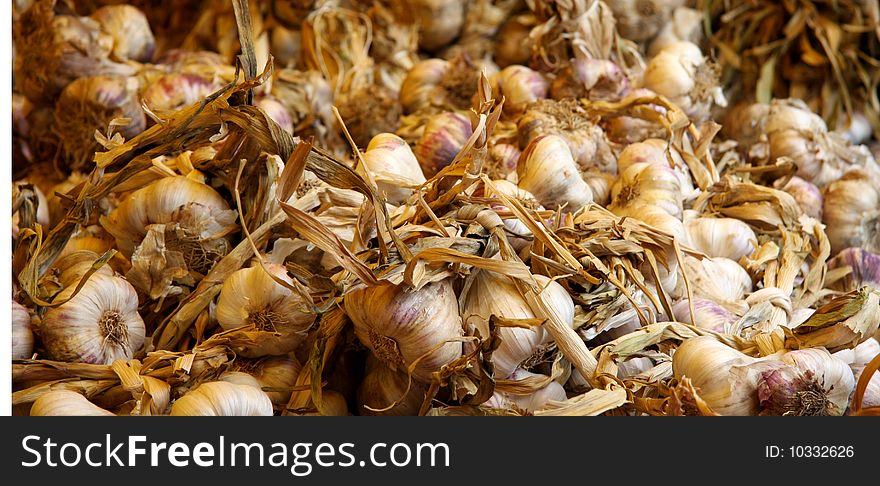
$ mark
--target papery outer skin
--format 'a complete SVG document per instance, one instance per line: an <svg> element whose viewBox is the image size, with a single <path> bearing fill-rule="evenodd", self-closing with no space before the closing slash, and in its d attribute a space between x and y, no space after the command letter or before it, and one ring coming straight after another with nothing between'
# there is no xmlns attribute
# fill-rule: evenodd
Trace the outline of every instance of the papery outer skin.
<svg viewBox="0 0 880 486"><path fill-rule="evenodd" d="M40 396L33 404L30 411L30 416L116 416L112 412L102 409L88 401L84 396L79 393L69 390L60 389L49 391Z"/></svg>
<svg viewBox="0 0 880 486"><path fill-rule="evenodd" d="M170 415L175 416L273 416L272 402L266 394L261 390L252 386L220 381L201 383L197 388L188 392L172 404Z"/></svg>

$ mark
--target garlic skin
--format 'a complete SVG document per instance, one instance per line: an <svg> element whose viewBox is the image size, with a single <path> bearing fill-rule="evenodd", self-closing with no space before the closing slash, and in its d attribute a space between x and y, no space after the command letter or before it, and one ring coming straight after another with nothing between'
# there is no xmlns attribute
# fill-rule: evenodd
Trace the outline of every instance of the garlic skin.
<svg viewBox="0 0 880 486"><path fill-rule="evenodd" d="M31 328L31 317L26 307L13 300L12 305L11 331L12 349L12 359L29 359L33 356L34 338Z"/></svg>
<svg viewBox="0 0 880 486"><path fill-rule="evenodd" d="M721 257L736 261L741 257L749 255L757 248L757 236L749 225L738 219L730 218L695 217L690 219L686 217L684 223L688 236L688 240L691 247L711 257Z"/></svg>
<svg viewBox="0 0 880 486"><path fill-rule="evenodd" d="M429 51L436 51L452 42L461 32L464 24L466 9L465 1L459 0L413 0L408 3L419 27L418 43L420 48Z"/></svg>
<svg viewBox="0 0 880 486"><path fill-rule="evenodd" d="M737 320L736 316L723 307L710 300L702 298L694 298L694 320L691 319L690 308L688 299L684 299L677 302L672 305L672 310L676 321L691 324L703 329L710 330L714 332L723 333Z"/></svg>
<svg viewBox="0 0 880 486"><path fill-rule="evenodd" d="M512 16L501 26L496 35L494 46L493 58L497 65L502 68L516 64L524 65L528 63L531 57L531 49L529 45L529 33L538 21L533 14L529 12Z"/></svg>
<svg viewBox="0 0 880 486"><path fill-rule="evenodd" d="M684 0L618 0L607 4L614 16L617 28L621 36L627 39L638 42L647 41L657 35L663 26L668 23L672 9L683 4Z"/></svg>
<svg viewBox="0 0 880 486"><path fill-rule="evenodd" d="M580 170L597 169L605 172L614 173L618 172L616 158L613 150L602 128L597 125L576 100L570 99L559 101L546 99L537 101L529 105L517 121L518 140L521 148L525 149L531 143L541 136L553 135L561 137L569 147L571 154Z"/></svg>
<svg viewBox="0 0 880 486"><path fill-rule="evenodd" d="M256 330L272 334L262 339L259 344L242 347L238 353L246 357L258 357L268 355L281 355L293 351L304 339L307 331L314 321L315 315L308 311L306 304L298 294L276 282L266 271L272 272L275 277L292 285L293 281L283 265L267 263L265 271L260 265L238 270L227 277L222 286L215 311L217 320L223 329L228 330L250 325Z"/></svg>
<svg viewBox="0 0 880 486"><path fill-rule="evenodd" d="M358 415L371 416L417 416L423 402L426 389L422 384L415 382L409 383L406 373L393 370L372 355L367 358L367 371L357 391L357 401ZM379 409L385 408L398 401L401 401L389 410L377 411Z"/></svg>
<svg viewBox="0 0 880 486"><path fill-rule="evenodd" d="M614 62L602 59L575 58L560 72L551 84L550 93L552 98L558 100L569 98L586 98L599 101L603 100L612 101L621 99L631 88L630 81L625 72Z"/></svg>
<svg viewBox="0 0 880 486"><path fill-rule="evenodd" d="M854 291L866 285L874 288L880 290L880 255L860 248L848 248L841 251L826 263L829 270L841 267L847 266L851 268L851 273L835 284L832 288L846 292Z"/></svg>
<svg viewBox="0 0 880 486"><path fill-rule="evenodd" d="M113 37L113 54L117 59L147 62L152 58L156 46L156 42L147 19L143 12L130 5L107 5L96 10L89 16L100 24L102 30Z"/></svg>
<svg viewBox="0 0 880 486"><path fill-rule="evenodd" d="M401 85L399 99L405 113L410 114L431 106L435 102L436 88L445 77L449 69L449 62L443 59L433 58L419 61L408 72Z"/></svg>
<svg viewBox="0 0 880 486"><path fill-rule="evenodd" d="M781 189L789 194L793 197L804 214L821 221L823 216L823 198L821 190L814 184L797 176L793 176Z"/></svg>
<svg viewBox="0 0 880 486"><path fill-rule="evenodd" d="M278 406L284 406L289 402L292 392L291 388L295 386L302 367L298 361L292 357L282 356L275 356L262 359L250 372L273 403ZM287 388L287 390L275 391L266 391L273 388Z"/></svg>
<svg viewBox="0 0 880 486"><path fill-rule="evenodd" d="M751 276L737 262L723 257L698 259L690 256L685 256L683 263L684 270L688 278L693 296L710 300L732 311L744 311L748 309L743 302L745 295L751 291L753 287ZM678 298L688 295L682 281L675 293Z"/></svg>
<svg viewBox="0 0 880 486"><path fill-rule="evenodd" d="M531 319L537 317L525 297L520 294L515 285L509 278L492 272L481 271L474 278L464 300L462 315L466 328L478 330L482 340L490 337L489 322L491 315L508 319ZM525 361L541 351L541 347L552 340L552 336L541 327L501 327L496 330L501 340L501 345L491 354L495 377L506 378ZM572 326L575 311L572 299L561 285L542 275L536 275L535 279L543 289L542 297L550 302L562 320Z"/></svg>
<svg viewBox="0 0 880 486"><path fill-rule="evenodd" d="M823 220L833 253L837 253L847 248L858 247L874 253L880 253L880 189L877 185L876 179L863 170L854 170L828 185L824 191Z"/></svg>
<svg viewBox="0 0 880 486"><path fill-rule="evenodd" d="M35 400L30 411L30 416L116 416L112 412L105 410L90 402L86 397L79 393L70 390L60 389L48 391Z"/></svg>
<svg viewBox="0 0 880 486"><path fill-rule="evenodd" d="M593 196L594 202L603 206L607 206L610 202L612 188L617 177L613 174L596 170L591 170L581 173L582 178L590 188Z"/></svg>
<svg viewBox="0 0 880 486"><path fill-rule="evenodd" d="M406 372L409 367L414 366L412 374L415 379L426 383L432 381L432 374L462 355L462 344L459 339L463 332L458 306L451 279L427 284L416 291L393 285L379 285L356 290L346 295L343 302L345 311L353 321L355 333L360 341L390 368Z"/></svg>
<svg viewBox="0 0 880 486"><path fill-rule="evenodd" d="M518 395L510 393L502 393L496 391L493 395L484 405L494 408L508 409L515 408L528 412L534 412L543 409L550 401L563 401L567 399L566 393L562 385L555 381L551 381L547 385L531 394L525 395ZM514 381L519 381L528 378L537 377L542 375L518 369L512 373L508 379Z"/></svg>
<svg viewBox="0 0 880 486"><path fill-rule="evenodd" d="M385 194L386 200L393 204L400 204L407 200L413 193L413 187L417 187L425 183L426 179L419 164L418 160L410 147L402 138L390 133L383 133L373 137L363 155L363 161L378 186L379 192Z"/></svg>
<svg viewBox="0 0 880 486"><path fill-rule="evenodd" d="M97 273L92 275L77 294L70 300L59 306L49 308L43 317L40 328L42 341L50 358L61 361L97 364L109 364L118 359L130 360L143 346L145 339L145 325L138 312L138 298L135 290L124 278ZM56 300L66 299L75 289L75 285L70 285L57 296Z"/></svg>
<svg viewBox="0 0 880 486"><path fill-rule="evenodd" d="M275 98L268 96L263 96L256 100L256 105L261 109L276 123L285 131L292 135L294 132L294 123L291 115L283 104Z"/></svg>
<svg viewBox="0 0 880 486"><path fill-rule="evenodd" d="M220 88L220 84L195 73L176 71L162 75L145 89L142 95L143 103L152 111L158 114L174 112L201 101Z"/></svg>
<svg viewBox="0 0 880 486"><path fill-rule="evenodd" d="M791 351L782 355L780 361L792 366L763 372L758 384L758 395L763 415L792 415L796 416L809 415L843 415L847 407L850 396L855 386L854 374L846 362L830 354L825 348L810 348Z"/></svg>
<svg viewBox="0 0 880 486"><path fill-rule="evenodd" d="M94 152L103 150L95 139L95 130L105 134L112 121L123 118L129 119L125 125L115 127L112 132L118 133L127 140L141 133L146 127L146 116L138 100L139 81L135 77L113 76L90 76L80 78L72 82L64 88L56 105L55 114L55 124L60 137L67 162L74 168L89 168Z"/></svg>
<svg viewBox="0 0 880 486"><path fill-rule="evenodd" d="M444 112L433 116L428 120L423 133L416 145L414 152L426 177L432 177L453 161L473 132L470 120L463 115L453 112Z"/></svg>
<svg viewBox="0 0 880 486"><path fill-rule="evenodd" d="M592 192L589 185L582 179L566 142L560 136L549 135L536 138L523 151L517 168L518 186L534 195L541 204L550 209L565 206L565 212L575 212L593 201Z"/></svg>
<svg viewBox="0 0 880 486"><path fill-rule="evenodd" d="M713 104L723 107L727 104L718 81L718 75L714 67L707 63L699 47L689 41L679 41L666 46L650 60L644 74L643 87L664 96L681 108L690 118L700 121L707 118Z"/></svg>
<svg viewBox="0 0 880 486"><path fill-rule="evenodd" d="M267 394L262 391L257 387L246 384L239 384L226 381L216 381L203 383L189 391L173 403L170 413L171 416L273 416L272 402Z"/></svg>
<svg viewBox="0 0 880 486"><path fill-rule="evenodd" d="M679 220L682 216L683 206L683 197L681 183L674 170L665 165L654 164L646 162L632 164L625 169L611 188L611 200L607 208L618 215L638 217L642 207L647 206L656 208Z"/></svg>
<svg viewBox="0 0 880 486"><path fill-rule="evenodd" d="M530 103L547 97L549 84L540 73L522 65L513 65L504 68L492 77L492 82L505 98L505 107L510 109L514 113L520 112Z"/></svg>
<svg viewBox="0 0 880 486"><path fill-rule="evenodd" d="M675 8L672 12L670 21L664 25L656 36L651 41L647 51L649 56L653 57L664 48L678 41L688 41L696 45L700 45L704 37L703 30L703 15L701 11L684 6L680 6Z"/></svg>
<svg viewBox="0 0 880 486"><path fill-rule="evenodd" d="M516 145L504 143L495 143L490 146L489 150L489 154L491 161L491 166L487 169L492 177L507 179L516 184L517 175L516 171L518 163L522 153Z"/></svg>

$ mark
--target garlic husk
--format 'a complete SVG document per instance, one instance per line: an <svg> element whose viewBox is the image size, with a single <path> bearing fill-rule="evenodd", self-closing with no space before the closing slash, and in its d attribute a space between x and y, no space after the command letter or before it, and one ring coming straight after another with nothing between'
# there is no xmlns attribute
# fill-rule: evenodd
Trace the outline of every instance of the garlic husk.
<svg viewBox="0 0 880 486"><path fill-rule="evenodd" d="M42 341L50 358L61 361L100 364L109 364L118 359L131 359L143 346L145 339L145 325L138 312L138 298L135 290L124 278L97 273L92 275L77 294L70 300L56 307L52 307L47 310L40 324ZM72 284L54 298L59 301L68 298L76 288Z"/></svg>
<svg viewBox="0 0 880 486"><path fill-rule="evenodd" d="M552 134L534 139L523 152L517 167L518 186L534 195L545 207L554 208L565 206L565 212L575 212L593 201L591 188L581 177L568 145L563 138Z"/></svg>
<svg viewBox="0 0 880 486"><path fill-rule="evenodd" d="M26 180L22 180L13 182L12 192L13 202L24 188L22 186L30 184L32 186L31 190L36 198L34 202L36 203L36 222L44 227L44 232L46 232L50 226L50 210L47 198L42 190L36 185L32 184ZM20 216L17 210L12 216L12 234L13 238L17 238L20 230L19 226L20 220Z"/></svg>
<svg viewBox="0 0 880 486"><path fill-rule="evenodd" d="M86 397L79 393L70 390L59 389L48 391L35 400L30 411L30 416L114 416L116 415L91 403Z"/></svg>
<svg viewBox="0 0 880 486"><path fill-rule="evenodd" d="M173 176L163 178L130 194L107 216L101 218L101 224L116 240L118 249L129 258L146 235L150 225L172 223L187 209L197 214L207 214L223 220L237 216L234 211L230 211L225 199L211 187L184 176ZM199 230L203 228L181 228L185 233L189 229Z"/></svg>
<svg viewBox="0 0 880 486"><path fill-rule="evenodd" d="M843 360L833 356L822 347L789 351L781 356L780 361L792 366L763 372L758 384L758 395L763 415L843 415L847 407L850 396L855 386L855 381L852 370Z"/></svg>
<svg viewBox="0 0 880 486"><path fill-rule="evenodd" d="M170 415L175 416L273 416L272 402L268 395L258 388L249 384L241 384L225 381L205 382L186 393L174 402L171 408Z"/></svg>
<svg viewBox="0 0 880 486"><path fill-rule="evenodd" d="M804 214L821 221L823 216L823 197L821 192L818 187L814 184L797 176L793 176L781 189L791 195L800 207Z"/></svg>
<svg viewBox="0 0 880 486"><path fill-rule="evenodd" d="M593 120L576 100L570 99L558 101L545 99L530 104L517 122L517 128L520 147L524 149L541 136L553 135L561 137L569 147L572 156L581 170L598 169L605 172L614 173L618 172L616 158L609 142L602 128L595 124Z"/></svg>
<svg viewBox="0 0 880 486"><path fill-rule="evenodd" d="M31 317L26 307L13 300L12 305L11 330L12 352L12 359L28 359L32 357L34 345L34 337L31 328Z"/></svg>
<svg viewBox="0 0 880 486"><path fill-rule="evenodd" d="M117 59L147 62L152 58L156 43L147 18L142 11L131 5L107 5L96 10L89 16L100 24L102 30L113 37L113 54Z"/></svg>
<svg viewBox="0 0 880 486"><path fill-rule="evenodd" d="M596 170L589 170L581 174L582 178L590 188L592 193L594 202L605 207L610 203L612 187L617 178L615 175L609 173Z"/></svg>
<svg viewBox="0 0 880 486"><path fill-rule="evenodd" d="M836 253L850 247L859 247L874 253L880 253L880 189L877 185L877 179L862 170L854 170L828 185L824 191L823 220L826 226L826 233L831 244L832 253Z"/></svg>
<svg viewBox="0 0 880 486"><path fill-rule="evenodd" d="M505 276L481 270L474 278L465 298L462 313L464 323L470 334L477 329L482 339L489 339L489 321L491 316L509 319L533 319L537 317L525 297L521 295L513 282ZM542 350L542 346L553 339L542 327L501 327L496 330L501 340L501 345L491 354L495 377L506 378L519 366ZM534 277L542 289L543 298L551 302L553 307L566 323L573 326L574 312L574 304L567 292L559 283L539 275Z"/></svg>
<svg viewBox="0 0 880 486"><path fill-rule="evenodd" d="M346 398L340 393L334 390L322 389L322 405L323 413L317 410L311 399L309 401L308 410L292 410L288 409L289 415L304 416L346 416L350 415Z"/></svg>
<svg viewBox="0 0 880 486"><path fill-rule="evenodd" d="M470 120L462 114L451 112L444 112L433 116L429 119L422 135L416 145L414 152L426 177L432 177L453 161L473 132Z"/></svg>
<svg viewBox="0 0 880 486"><path fill-rule="evenodd" d="M797 166L797 175L821 188L838 179L846 172L854 168L875 164L869 150L863 146L853 146L837 134L829 132L824 120L810 110L802 100L794 99L777 99L772 101L766 121L766 131L771 162L780 157L789 157Z"/></svg>
<svg viewBox="0 0 880 486"><path fill-rule="evenodd" d="M57 225L67 214L68 210L62 204L62 198L56 194L66 195L86 180L86 175L81 172L74 172L68 176L68 178L53 186L50 192L47 196L48 209L49 215L49 224L53 227ZM78 192L70 195L74 199L78 196Z"/></svg>
<svg viewBox="0 0 880 486"><path fill-rule="evenodd" d="M293 286L293 281L283 265L266 263L266 270L260 265L238 270L227 277L222 286L215 311L217 320L222 328L228 330L248 326L265 334L258 344L247 346L237 350L244 357L258 357L268 355L280 355L289 353L302 343L308 330L316 318L300 295L275 281L272 276Z"/></svg>
<svg viewBox="0 0 880 486"><path fill-rule="evenodd" d="M392 132L397 130L402 109L398 100L398 93L386 86L373 84L363 84L342 92L335 100L341 117L355 144L362 146L368 144L373 137L384 132Z"/></svg>
<svg viewBox="0 0 880 486"><path fill-rule="evenodd" d="M672 12L670 21L663 26L655 37L650 42L647 53L651 58L664 48L678 41L688 41L696 45L700 45L704 37L703 30L703 12L684 6L680 6L675 8Z"/></svg>
<svg viewBox="0 0 880 486"><path fill-rule="evenodd" d="M367 360L368 370L357 391L357 406L359 415L373 416L377 415L400 416L417 416L423 402L426 390L423 384L408 380L406 373L393 370L371 355ZM395 403L394 407L387 410L381 410Z"/></svg>
<svg viewBox="0 0 880 486"><path fill-rule="evenodd" d="M383 133L373 137L363 155L363 161L376 183L380 192L385 194L386 200L393 204L399 204L407 200L413 194L413 188L427 182L418 161L412 150L404 140L396 135L388 133Z"/></svg>
<svg viewBox="0 0 880 486"><path fill-rule="evenodd" d="M180 72L176 71L163 75L147 86L142 95L143 103L152 111L158 114L174 112L201 101L221 87L219 83L193 72Z"/></svg>
<svg viewBox="0 0 880 486"><path fill-rule="evenodd" d="M274 356L261 359L249 372L257 380L264 391L275 405L280 406L286 405L290 399L292 392L291 388L295 386L302 367L296 359L286 356Z"/></svg>
<svg viewBox="0 0 880 486"><path fill-rule="evenodd" d="M77 79L64 88L56 105L55 114L55 125L60 137L67 161L73 168L88 168L95 152L103 150L94 137L95 131L106 133L113 123L112 133L119 133L124 139L129 139L141 133L146 127L146 117L138 99L139 82L137 78L120 76L90 76Z"/></svg>
<svg viewBox="0 0 880 486"><path fill-rule="evenodd" d="M684 223L688 236L688 240L692 248L704 253L710 257L721 257L736 261L741 257L749 255L757 248L757 236L749 225L737 219L729 218L721 218L699 217L690 218L686 217Z"/></svg>
<svg viewBox="0 0 880 486"><path fill-rule="evenodd" d="M649 40L658 34L663 26L669 22L671 11L686 2L682 0L623 0L621 1L608 2L608 6L613 13L617 28L621 36L630 40L640 42Z"/></svg>
<svg viewBox="0 0 880 486"><path fill-rule="evenodd" d="M691 319L689 299L680 300L672 305L672 309L675 320L715 332L724 333L733 323L737 321L737 317L725 308L710 300L702 298L693 298L694 311L693 320Z"/></svg>
<svg viewBox="0 0 880 486"><path fill-rule="evenodd" d="M283 104L275 98L268 96L263 96L256 100L256 105L261 109L276 123L289 134L293 134L294 130L294 123L291 115Z"/></svg>
<svg viewBox="0 0 880 486"><path fill-rule="evenodd" d="M533 412L543 409L550 401L563 401L567 399L567 395L562 385L555 381L550 381L547 385L529 394L521 395L510 393L505 393L496 391L493 395L484 405L489 407L506 409L515 408L528 412ZM517 369L507 378L512 381L518 381L530 378L544 377L544 376L521 369Z"/></svg>
<svg viewBox="0 0 880 486"><path fill-rule="evenodd" d="M826 263L829 270L841 267L847 266L851 268L851 272L840 281L835 283L833 287L835 289L847 292L855 290L865 285L870 286L876 289L880 290L880 255L860 248L848 248L841 251Z"/></svg>
<svg viewBox="0 0 880 486"><path fill-rule="evenodd" d="M491 78L492 84L496 85L501 95L505 97L505 107L514 113L520 112L530 103L547 97L549 85L546 79L538 72L522 65L513 65L504 68Z"/></svg>
<svg viewBox="0 0 880 486"><path fill-rule="evenodd" d="M650 60L644 73L643 86L667 98L678 106L692 119L699 121L708 118L712 105L726 106L726 101L720 86L716 67L704 59L702 52L698 46L688 41L679 41L666 46Z"/></svg>
<svg viewBox="0 0 880 486"><path fill-rule="evenodd" d="M383 284L356 290L345 296L344 309L354 323L355 332L360 341L392 369L406 371L411 367L413 377L424 382L430 382L434 372L462 355L461 337L463 332L458 306L451 279L430 283L416 290L407 289L400 286Z"/></svg>
<svg viewBox="0 0 880 486"><path fill-rule="evenodd" d="M420 48L429 51L436 51L452 42L461 33L464 23L466 11L466 3L461 0L412 0L409 4L419 28L418 42Z"/></svg>

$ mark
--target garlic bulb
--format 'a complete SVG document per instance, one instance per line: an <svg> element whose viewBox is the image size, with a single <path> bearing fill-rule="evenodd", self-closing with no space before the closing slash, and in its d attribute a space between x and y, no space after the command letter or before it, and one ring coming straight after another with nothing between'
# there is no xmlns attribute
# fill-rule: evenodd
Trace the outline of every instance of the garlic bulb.
<svg viewBox="0 0 880 486"><path fill-rule="evenodd" d="M531 193L545 206L549 208L564 206L566 212L575 212L593 201L591 188L581 177L568 146L563 138L553 135L538 137L530 143L522 153L517 169L518 186Z"/></svg>
<svg viewBox="0 0 880 486"><path fill-rule="evenodd" d="M828 270L832 269L847 266L851 269L851 273L845 276L842 281L836 282L833 288L837 290L848 292L856 290L866 285L874 288L880 290L880 255L869 251L858 248L848 248L841 251L834 257L827 262Z"/></svg>
<svg viewBox="0 0 880 486"><path fill-rule="evenodd" d="M855 383L846 363L821 348L815 348L779 353L761 358L753 358L725 345L709 335L689 339L682 343L673 354L673 370L675 378L689 377L702 398L716 412L723 415L838 415L843 413Z"/></svg>
<svg viewBox="0 0 880 486"><path fill-rule="evenodd" d="M605 207L610 203L611 197L611 191L614 183L618 178L613 174L596 170L589 170L581 174L582 178L590 188L593 196L594 202Z"/></svg>
<svg viewBox="0 0 880 486"><path fill-rule="evenodd" d="M295 386L302 367L296 359L284 356L273 356L259 361L254 368L249 371L252 376L256 378L262 388L274 404L281 406L286 405L290 399L292 391L291 388ZM271 389L278 389L277 391Z"/></svg>
<svg viewBox="0 0 880 486"><path fill-rule="evenodd" d="M803 213L818 220L822 220L823 212L823 197L821 192L816 185L797 176L793 176L781 189L791 195L795 200Z"/></svg>
<svg viewBox="0 0 880 486"><path fill-rule="evenodd" d="M613 13L617 28L621 36L632 41L646 41L654 37L669 20L672 9L683 4L684 0L621 0L623 1L608 2L608 6Z"/></svg>
<svg viewBox="0 0 880 486"><path fill-rule="evenodd" d="M684 224L691 247L711 257L721 257L736 261L741 257L749 255L757 248L757 237L749 225L737 219L727 218L693 217L695 218L685 219Z"/></svg>
<svg viewBox="0 0 880 486"><path fill-rule="evenodd" d="M114 416L116 415L93 404L83 395L74 391L61 389L47 391L35 400L30 411L30 416Z"/></svg>
<svg viewBox="0 0 880 486"><path fill-rule="evenodd" d="M539 100L529 105L517 122L517 128L520 147L524 148L540 136L553 135L561 137L567 144L578 167L583 171L592 168L611 173L617 173L617 162L612 148L603 131L575 100L569 99L560 101L550 100Z"/></svg>
<svg viewBox="0 0 880 486"><path fill-rule="evenodd" d="M412 0L409 4L413 14L419 26L418 42L420 48L429 51L435 51L449 44L461 33L464 22L466 10L466 3L461 0Z"/></svg>
<svg viewBox="0 0 880 486"><path fill-rule="evenodd" d="M615 63L609 60L599 59L576 58L558 74L551 86L550 92L553 99L559 100L567 98L587 98L598 101L605 100L609 101L620 100L630 89L630 81L625 72Z"/></svg>
<svg viewBox="0 0 880 486"><path fill-rule="evenodd" d="M31 317L26 307L13 300L12 305L11 331L12 349L12 359L28 359L33 356L34 338L31 328Z"/></svg>
<svg viewBox="0 0 880 486"><path fill-rule="evenodd" d="M268 395L255 386L224 381L205 382L186 393L180 398L174 402L171 408L170 415L175 416L273 416L273 410L272 403Z"/></svg>
<svg viewBox="0 0 880 486"><path fill-rule="evenodd" d="M672 12L670 21L661 27L659 32L650 43L648 49L648 54L651 58L664 48L678 41L688 41L696 45L700 45L703 38L703 12L684 6L680 6L675 8Z"/></svg>
<svg viewBox="0 0 880 486"><path fill-rule="evenodd" d="M447 74L449 67L449 62L443 59L433 58L419 61L408 72L401 85L399 99L405 113L414 113L431 105L436 102L437 87Z"/></svg>
<svg viewBox="0 0 880 486"><path fill-rule="evenodd" d="M752 291L753 285L751 277L737 262L722 257L698 259L690 256L685 256L683 263L684 270L687 276L694 297L704 298L723 306L729 310L745 310L743 300L746 294ZM676 296L687 296L683 281L675 292Z"/></svg>
<svg viewBox="0 0 880 486"><path fill-rule="evenodd" d="M77 79L65 87L56 105L55 122L68 162L75 168L88 167L95 151L101 150L94 136L96 130L102 133L107 132L109 126L121 119L126 119L124 123L113 126L112 132L121 134L125 139L129 139L141 133L146 127L146 117L140 105L138 97L139 83L137 78L117 76L90 76Z"/></svg>
<svg viewBox="0 0 880 486"><path fill-rule="evenodd" d="M516 170L521 153L519 149L516 145L504 143L495 143L490 146L489 150L489 154L491 161L491 166L485 169L490 172L492 177L509 179L515 183L517 177Z"/></svg>
<svg viewBox="0 0 880 486"><path fill-rule="evenodd" d="M690 307L688 299L681 300L672 305L672 310L676 321L691 324L701 328L710 330L715 332L724 333L728 327L736 321L737 317L729 312L727 309L710 300L702 298L695 298L693 302L694 306L694 319L691 320Z"/></svg>
<svg viewBox="0 0 880 486"><path fill-rule="evenodd" d="M107 5L96 10L89 16L100 24L102 30L113 37L113 54L117 59L147 62L152 58L156 43L147 18L142 11L130 5Z"/></svg>
<svg viewBox="0 0 880 486"><path fill-rule="evenodd" d="M691 118L699 121L707 118L713 104L726 107L726 101L720 86L716 69L711 63L707 63L699 47L689 41L679 41L666 46L650 60L644 73L643 86L667 98L678 106Z"/></svg>
<svg viewBox="0 0 880 486"><path fill-rule="evenodd" d="M263 96L256 100L256 105L261 109L276 123L289 134L293 134L294 130L294 123L291 115L283 104L275 98L268 96Z"/></svg>
<svg viewBox="0 0 880 486"><path fill-rule="evenodd" d="M429 119L424 131L415 148L415 154L425 176L432 177L454 160L472 133L471 121L463 115L452 112L444 112L433 116Z"/></svg>
<svg viewBox="0 0 880 486"><path fill-rule="evenodd" d="M529 33L538 21L533 14L529 12L509 17L497 32L494 47L493 60L502 68L516 64L526 65L529 61L531 56L531 49L529 43Z"/></svg>
<svg viewBox="0 0 880 486"><path fill-rule="evenodd" d="M88 272L100 255L92 250L83 249L67 252L57 258L52 267L57 273L58 282L65 288L77 285L86 272ZM114 276L113 270L107 265L103 265L95 271L95 274L105 275L110 277Z"/></svg>
<svg viewBox="0 0 880 486"><path fill-rule="evenodd" d="M397 99L399 94L390 88L382 85L372 84L363 84L344 91L336 97L335 103L338 107L339 112L355 144L362 146L368 144L371 138L384 132L392 132L397 130L402 109Z"/></svg>
<svg viewBox="0 0 880 486"><path fill-rule="evenodd" d="M393 285L379 285L356 290L344 297L344 309L354 323L354 329L359 340L392 369L405 371L413 366L413 377L424 382L430 382L433 373L462 355L462 344L459 339L463 332L457 301L450 279L428 284L416 291Z"/></svg>
<svg viewBox="0 0 880 486"><path fill-rule="evenodd" d="M524 395L509 393L504 393L496 391L493 395L484 405L494 408L510 409L514 408L528 412L534 412L541 409L551 401L563 401L567 399L566 393L562 385L555 381L550 381L546 386L531 393ZM529 372L518 368L508 379L514 381L519 381L528 378L533 378L543 376L538 374Z"/></svg>
<svg viewBox="0 0 880 486"><path fill-rule="evenodd" d="M300 295L276 282L266 271L272 272L273 276L292 285L293 281L283 265L267 263L266 270L259 265L237 270L225 279L221 288L216 309L216 318L222 328L228 330L250 325L255 330L271 334L260 340L259 344L248 346L238 350L242 356L251 357L285 354L294 350L304 340L306 332L314 321L315 315L311 313Z"/></svg>
<svg viewBox="0 0 880 486"><path fill-rule="evenodd" d="M166 241L166 246L182 251L189 262L195 264L199 256L211 256L197 254L212 251L208 244L211 240L215 242L220 238L205 238L217 232L216 224L228 225L230 217L234 221L236 211L230 211L225 199L210 186L182 176L174 176L162 178L130 194L107 216L101 218L101 225L116 239L117 247L123 255L130 257L149 231L148 226L163 224L169 226L176 222L179 241ZM197 267L205 265L191 265Z"/></svg>
<svg viewBox="0 0 880 486"><path fill-rule="evenodd" d="M302 38L300 30L292 30L280 25L274 25L271 30L270 35L270 52L272 53L278 68L291 68L295 66L302 50Z"/></svg>
<svg viewBox="0 0 880 486"><path fill-rule="evenodd" d="M877 180L864 171L854 170L828 185L824 192L823 221L826 226L826 233L831 244L832 252L836 253L850 247L858 247L876 253L880 253L880 189L877 185Z"/></svg>
<svg viewBox="0 0 880 486"><path fill-rule="evenodd" d="M409 383L406 373L393 370L371 355L367 360L368 370L357 391L357 404L359 415L367 415L412 416L417 415L421 407L426 390L423 384L415 382ZM399 402L389 410L378 411L396 402Z"/></svg>
<svg viewBox="0 0 880 486"><path fill-rule="evenodd" d="M490 336L489 320L492 315L507 319L532 319L537 317L525 297L520 294L513 282L505 276L486 271L481 271L474 278L464 300L462 315L466 328L478 330L481 338L486 339ZM491 354L495 377L506 378L525 361L542 351L542 346L553 339L542 327L500 327L497 332L502 344ZM536 275L535 279L543 289L543 297L551 302L553 307L565 322L573 326L574 312L574 304L567 292L561 285L544 276Z"/></svg>
<svg viewBox="0 0 880 486"><path fill-rule="evenodd" d="M837 134L829 133L828 128L823 119L809 109L802 100L792 99L772 100L766 122L766 130L771 161L781 157L789 157L797 166L797 175L813 183L821 188L838 179L847 171L856 167L871 164L873 160L867 148L851 146Z"/></svg>
<svg viewBox="0 0 880 486"><path fill-rule="evenodd" d="M145 325L138 312L138 298L135 290L124 278L97 273L92 275L77 294L70 300L59 306L49 308L43 317L40 328L42 341L50 358L61 361L102 364L109 364L118 359L130 359L143 346L145 339ZM70 285L57 296L55 300L67 299L75 289L75 285Z"/></svg>
<svg viewBox="0 0 880 486"><path fill-rule="evenodd" d="M220 84L193 72L180 72L176 71L162 75L144 90L142 97L143 103L152 111L158 114L176 111L201 101L220 88Z"/></svg>
<svg viewBox="0 0 880 486"><path fill-rule="evenodd" d="M292 410L288 409L291 415L304 416L346 416L350 415L346 398L340 393L334 390L322 389L322 403L323 413L318 410L310 398L308 402L308 409L304 410Z"/></svg>
<svg viewBox="0 0 880 486"><path fill-rule="evenodd" d="M407 200L413 194L413 188L427 182L415 155L409 146L402 138L390 133L383 133L373 137L363 155L363 161L376 183L380 193L384 193L387 201L394 204L399 204Z"/></svg>
<svg viewBox="0 0 880 486"><path fill-rule="evenodd" d="M547 97L548 83L540 73L521 65L512 65L503 69L493 76L492 81L505 98L505 108L509 108L514 113L520 112L530 103Z"/></svg>
<svg viewBox="0 0 880 486"><path fill-rule="evenodd" d="M643 206L650 206L658 209L680 220L682 216L683 206L683 194L680 180L675 171L666 165L655 164L647 162L641 162L630 165L622 171L619 178L612 187L611 194L611 201L607 208L618 215L639 216L639 208Z"/></svg>

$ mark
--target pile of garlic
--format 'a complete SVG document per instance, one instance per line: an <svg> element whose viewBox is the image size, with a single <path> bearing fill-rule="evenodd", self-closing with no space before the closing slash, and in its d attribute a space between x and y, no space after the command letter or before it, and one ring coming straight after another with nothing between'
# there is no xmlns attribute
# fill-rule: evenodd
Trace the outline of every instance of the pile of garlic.
<svg viewBox="0 0 880 486"><path fill-rule="evenodd" d="M497 2L408 0L408 15L380 2L368 9L358 2L313 2L314 6L250 3L255 38L246 44L220 27L235 24L234 9L208 5L175 33L157 13L117 4L77 13L51 0L16 2L14 111L13 252L13 401L16 413L35 415L590 415L845 415L880 405L880 374L865 375L880 350L880 170L876 160L879 126L869 135L834 131L800 99L776 99L762 105L722 88L715 55L701 28L701 13L680 2ZM236 64L241 45L253 47L257 66ZM867 382L863 396L854 397L859 379Z"/></svg>

